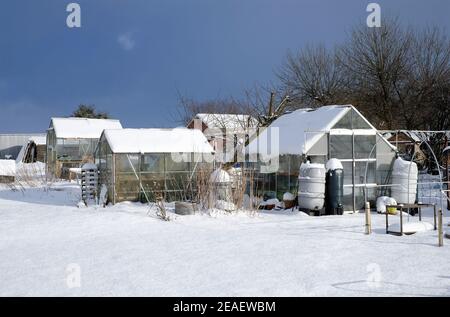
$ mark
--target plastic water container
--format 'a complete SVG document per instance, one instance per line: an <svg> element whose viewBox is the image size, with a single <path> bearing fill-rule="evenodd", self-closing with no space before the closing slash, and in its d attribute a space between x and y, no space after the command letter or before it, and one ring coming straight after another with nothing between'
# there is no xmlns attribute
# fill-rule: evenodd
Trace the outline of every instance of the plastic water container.
<svg viewBox="0 0 450 317"><path fill-rule="evenodd" d="M344 210L343 205L343 194L344 174L343 167L341 163L338 159L332 158L327 162L326 167L327 170L326 175L326 203L325 203L327 215L342 215Z"/></svg>
<svg viewBox="0 0 450 317"><path fill-rule="evenodd" d="M415 203L416 199L418 176L418 171L417 164L413 162L403 160L402 158L397 158L394 163L392 175L392 183L391 196L400 204L411 204Z"/></svg>
<svg viewBox="0 0 450 317"><path fill-rule="evenodd" d="M325 182L326 170L324 164L306 162L300 166L299 177L299 184L298 203L300 209L313 210L319 210L324 207L325 195Z"/></svg>

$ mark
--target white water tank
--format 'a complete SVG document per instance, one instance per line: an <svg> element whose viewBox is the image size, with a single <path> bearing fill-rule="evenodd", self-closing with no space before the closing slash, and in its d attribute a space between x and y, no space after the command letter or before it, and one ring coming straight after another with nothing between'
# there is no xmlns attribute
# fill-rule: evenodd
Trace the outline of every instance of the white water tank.
<svg viewBox="0 0 450 317"><path fill-rule="evenodd" d="M324 207L325 193L325 182L326 170L324 164L312 163L308 161L300 166L299 177L299 183L298 204L300 209L315 210L319 210Z"/></svg>
<svg viewBox="0 0 450 317"><path fill-rule="evenodd" d="M392 183L391 196L400 204L411 204L415 203L416 199L418 176L418 171L417 164L413 162L403 160L402 158L397 158L394 163L392 174Z"/></svg>

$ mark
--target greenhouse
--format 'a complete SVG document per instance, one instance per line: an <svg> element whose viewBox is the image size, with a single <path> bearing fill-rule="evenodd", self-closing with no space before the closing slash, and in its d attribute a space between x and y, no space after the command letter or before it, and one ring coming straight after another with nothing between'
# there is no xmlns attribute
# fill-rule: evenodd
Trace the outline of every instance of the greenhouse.
<svg viewBox="0 0 450 317"><path fill-rule="evenodd" d="M166 201L185 200L192 199L195 194L199 173L204 170L212 170L213 164L213 149L201 131L183 128L175 129L139 129L105 130L102 134L95 153L95 162L99 170L99 193L106 188L107 201L114 204L123 201L153 201L160 198Z"/></svg>
<svg viewBox="0 0 450 317"><path fill-rule="evenodd" d="M308 161L312 163L325 163L332 158L340 159L344 169L344 207L346 211L354 212L363 208L365 200L375 201L377 197L387 193L388 187L379 186L389 183L393 162L396 155L396 148L380 135L374 127L351 105L335 106L325 106L315 109L301 109L281 116L249 143L247 147L247 155L258 173L258 193L274 192L279 198L284 192L296 193L298 185L297 179L301 163Z"/></svg>
<svg viewBox="0 0 450 317"><path fill-rule="evenodd" d="M80 164L93 161L93 155L101 134L104 129L123 129L119 120L102 119L74 118L52 118L47 133L47 171L49 174L59 178L69 178L69 169L73 167L80 168Z"/></svg>

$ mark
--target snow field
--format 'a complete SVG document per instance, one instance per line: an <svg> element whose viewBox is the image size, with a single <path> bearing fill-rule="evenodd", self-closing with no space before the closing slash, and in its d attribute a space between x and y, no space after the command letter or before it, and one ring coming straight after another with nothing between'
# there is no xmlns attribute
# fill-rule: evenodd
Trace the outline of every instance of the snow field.
<svg viewBox="0 0 450 317"><path fill-rule="evenodd" d="M173 220L168 222L158 220L148 206L137 203L123 203L105 208L96 207L78 208L79 190L75 183L54 183L47 191L38 187L14 192L7 188L0 189L0 295L81 296L135 295L150 296L418 296L450 296L450 250L447 239L443 248L437 247L437 231L428 231L401 237L385 234L385 215L372 214L373 235L364 235L364 214L315 218L298 212L261 211L255 217L243 212L231 214L214 209L208 214L181 216L173 214L173 205L168 205ZM424 220L432 224L432 211L424 210ZM390 223L395 224L396 216L390 216ZM445 224L450 220L446 211ZM410 221L418 221L417 217L410 217Z"/></svg>

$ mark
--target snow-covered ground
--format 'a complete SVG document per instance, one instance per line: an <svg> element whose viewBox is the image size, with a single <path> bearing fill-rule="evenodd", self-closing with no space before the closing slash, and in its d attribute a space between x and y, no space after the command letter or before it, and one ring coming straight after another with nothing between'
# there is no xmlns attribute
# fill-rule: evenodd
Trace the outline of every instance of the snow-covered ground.
<svg viewBox="0 0 450 317"><path fill-rule="evenodd" d="M363 296L450 296L450 240L445 240L446 245L439 249L436 230L400 237L385 234L385 216L372 213L373 235L364 235L364 218L362 214L315 218L296 212L260 212L255 217L242 213L228 215L221 212L191 216L172 216L172 221L163 221L154 216L155 211L142 204L124 203L105 208L76 208L80 191L75 183L54 183L48 190L38 187L15 192L7 187L0 188L0 295L51 295L74 296L86 295L203 296ZM427 211L425 221L432 222L431 213ZM447 211L445 223L450 221ZM392 224L397 219L391 215ZM418 221L416 216L409 221Z"/></svg>

